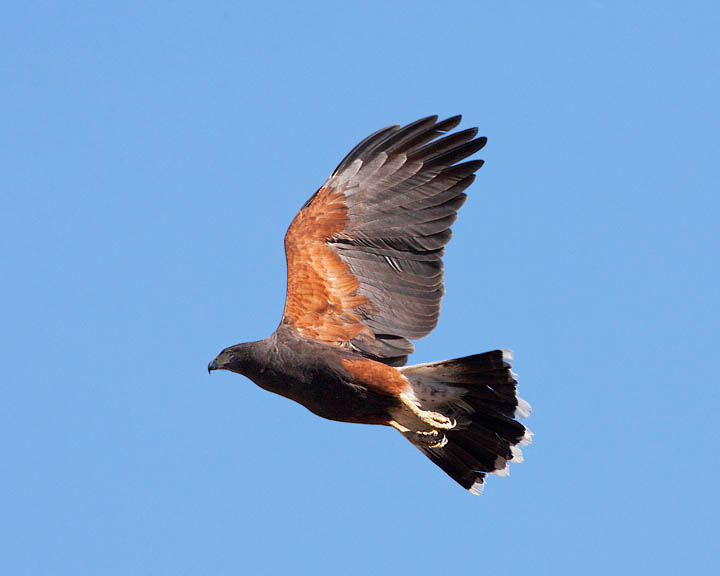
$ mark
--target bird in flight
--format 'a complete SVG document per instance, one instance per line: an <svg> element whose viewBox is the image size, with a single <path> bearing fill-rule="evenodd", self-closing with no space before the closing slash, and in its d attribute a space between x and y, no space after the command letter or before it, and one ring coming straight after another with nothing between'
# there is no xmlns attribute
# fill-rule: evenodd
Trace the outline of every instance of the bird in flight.
<svg viewBox="0 0 720 576"><path fill-rule="evenodd" d="M282 322L269 338L228 347L209 363L208 371L222 369L244 375L263 388L296 401L321 417L338 421L390 426L396 429L462 487L479 495L489 474L508 476L510 462L522 462L520 446L529 443L533 434L517 420L528 415L531 407L516 394L517 378L511 370L512 352L498 350L456 359L405 366L415 346L410 342L428 335L437 324L443 292L443 251L450 238L452 225L483 160L466 160L486 144L475 128L452 132L460 123L460 115L440 121L433 115L404 126L394 125L376 131L354 147L325 182L304 204L286 232L287 292Z"/></svg>

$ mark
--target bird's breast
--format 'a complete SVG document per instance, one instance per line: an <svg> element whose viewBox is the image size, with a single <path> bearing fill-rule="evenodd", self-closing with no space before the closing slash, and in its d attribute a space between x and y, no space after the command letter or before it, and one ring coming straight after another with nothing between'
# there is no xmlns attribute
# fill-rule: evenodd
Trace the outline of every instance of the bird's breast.
<svg viewBox="0 0 720 576"><path fill-rule="evenodd" d="M396 404L395 399L378 393L359 383L353 382L352 374L343 369L342 364L326 362L316 356L307 362L278 362L276 366L264 370L252 378L260 387L290 399L304 406L318 416L337 421L376 424L386 424L389 420L389 409Z"/></svg>

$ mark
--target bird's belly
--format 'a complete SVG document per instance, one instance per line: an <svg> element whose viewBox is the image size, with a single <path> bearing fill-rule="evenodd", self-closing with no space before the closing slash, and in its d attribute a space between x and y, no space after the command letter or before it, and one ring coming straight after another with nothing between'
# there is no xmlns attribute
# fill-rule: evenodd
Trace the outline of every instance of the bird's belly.
<svg viewBox="0 0 720 576"><path fill-rule="evenodd" d="M389 409L398 402L391 397L378 394L363 387L347 383L339 379L323 377L316 377L309 381L304 381L285 376L271 379L271 381L257 382L262 388L288 398L302 405L315 414L324 418L337 421L370 424L389 424Z"/></svg>

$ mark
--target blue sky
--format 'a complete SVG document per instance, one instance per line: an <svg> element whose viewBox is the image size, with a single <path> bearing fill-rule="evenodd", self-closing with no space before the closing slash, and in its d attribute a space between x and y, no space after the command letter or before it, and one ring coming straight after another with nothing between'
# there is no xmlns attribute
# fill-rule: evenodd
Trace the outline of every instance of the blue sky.
<svg viewBox="0 0 720 576"><path fill-rule="evenodd" d="M718 562L717 427L718 261L720 90L720 8L713 2L415 2L276 2L270 7L236 2L6 3L0 25L0 542L3 573L17 575L486 573L519 574L694 573ZM446 258L446 296L436 332L417 344L416 363L506 347L514 349L521 393L533 406L534 443L508 479L491 478L482 498L469 496L392 430L327 422L233 374L206 375L206 363L224 346L269 335L281 316L285 285L283 234L299 207L358 140L380 127L432 114L461 114L490 140L479 156L486 160L455 227Z"/></svg>

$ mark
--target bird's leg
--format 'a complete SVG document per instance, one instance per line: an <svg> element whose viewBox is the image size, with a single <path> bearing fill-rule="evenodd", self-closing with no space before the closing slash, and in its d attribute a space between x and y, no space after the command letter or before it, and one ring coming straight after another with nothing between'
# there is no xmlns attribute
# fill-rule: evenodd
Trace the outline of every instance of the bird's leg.
<svg viewBox="0 0 720 576"><path fill-rule="evenodd" d="M390 425L401 433L405 434L411 431L406 427L400 424L396 421L392 419L389 423Z"/></svg>
<svg viewBox="0 0 720 576"><path fill-rule="evenodd" d="M425 423L434 428L443 429L453 429L456 425L456 421L445 416L437 412L422 410L417 406L413 400L404 393L400 393L400 399L404 405L412 411L414 415L421 419Z"/></svg>

